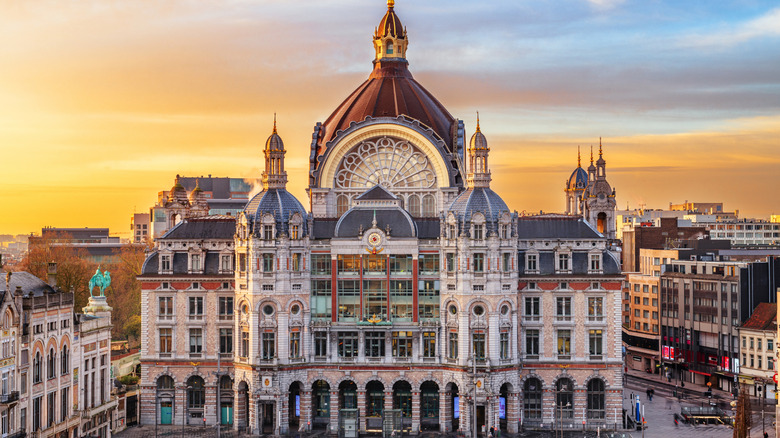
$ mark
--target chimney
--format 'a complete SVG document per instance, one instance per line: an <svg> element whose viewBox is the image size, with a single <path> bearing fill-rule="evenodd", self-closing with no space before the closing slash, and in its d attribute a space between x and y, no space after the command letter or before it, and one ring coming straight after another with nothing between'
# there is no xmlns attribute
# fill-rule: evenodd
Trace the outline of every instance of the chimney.
<svg viewBox="0 0 780 438"><path fill-rule="evenodd" d="M57 284L56 285L57 264L54 262L49 262L48 265L48 281L49 285L53 288L56 288Z"/></svg>

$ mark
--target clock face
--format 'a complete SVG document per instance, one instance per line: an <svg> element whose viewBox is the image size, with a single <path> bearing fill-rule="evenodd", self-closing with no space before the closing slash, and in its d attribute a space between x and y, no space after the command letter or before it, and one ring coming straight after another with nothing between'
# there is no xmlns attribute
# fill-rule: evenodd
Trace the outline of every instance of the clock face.
<svg viewBox="0 0 780 438"><path fill-rule="evenodd" d="M598 195L598 198L601 200L605 199L605 195L602 193Z"/></svg>
<svg viewBox="0 0 780 438"><path fill-rule="evenodd" d="M379 245L381 242L381 237L379 233L373 232L375 233L371 233L368 237L368 244L375 247Z"/></svg>

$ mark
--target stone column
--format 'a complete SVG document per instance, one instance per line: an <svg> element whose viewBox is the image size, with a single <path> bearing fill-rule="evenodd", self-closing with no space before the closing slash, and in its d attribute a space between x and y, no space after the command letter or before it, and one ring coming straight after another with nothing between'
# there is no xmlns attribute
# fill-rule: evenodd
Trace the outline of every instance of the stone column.
<svg viewBox="0 0 780 438"><path fill-rule="evenodd" d="M367 426L367 421L368 416L367 409L367 394L365 389L358 389L357 393L358 403L359 418L363 420L360 423L360 432L365 433Z"/></svg>
<svg viewBox="0 0 780 438"><path fill-rule="evenodd" d="M518 427L520 415L520 396L519 392L509 392L507 395L506 405L507 413L507 431L510 433L518 433Z"/></svg>
<svg viewBox="0 0 780 438"><path fill-rule="evenodd" d="M329 429L331 433L337 433L338 431L339 423L338 425L340 407L339 402L339 395L338 388L331 388L330 394L329 407Z"/></svg>
<svg viewBox="0 0 780 438"><path fill-rule="evenodd" d="M556 413L555 411L556 407L555 394L554 388L547 387L549 388L543 388L542 397L542 414L543 422L545 423L554 425L556 417Z"/></svg>
<svg viewBox="0 0 780 438"><path fill-rule="evenodd" d="M439 394L439 429L441 433L447 433L452 432L451 401L451 393L440 389Z"/></svg>
<svg viewBox="0 0 780 438"><path fill-rule="evenodd" d="M421 396L420 392L413 390L412 395L412 434L416 434L420 432L421 418Z"/></svg>
<svg viewBox="0 0 780 438"><path fill-rule="evenodd" d="M311 403L312 391L301 391L301 404L300 419L300 423L306 431L311 430L311 424L313 416L311 409Z"/></svg>
<svg viewBox="0 0 780 438"><path fill-rule="evenodd" d="M175 425L179 425L186 424L186 385L182 384L175 390L174 413L175 417L172 422Z"/></svg>
<svg viewBox="0 0 780 438"><path fill-rule="evenodd" d="M216 385L205 385L205 392L204 417L207 420L204 424L202 419L201 421L202 425L215 425L217 422L217 416L216 409L218 409L218 401L216 395Z"/></svg>
<svg viewBox="0 0 780 438"><path fill-rule="evenodd" d="M280 434L286 434L289 428L290 410L289 403L290 391L282 391L279 398L280 405L278 410L279 414L279 422L278 420Z"/></svg>

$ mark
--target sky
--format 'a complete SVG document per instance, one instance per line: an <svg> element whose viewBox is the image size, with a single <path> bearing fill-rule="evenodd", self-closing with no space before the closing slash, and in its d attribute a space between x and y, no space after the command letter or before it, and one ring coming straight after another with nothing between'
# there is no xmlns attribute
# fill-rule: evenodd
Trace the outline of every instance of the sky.
<svg viewBox="0 0 780 438"><path fill-rule="evenodd" d="M177 174L259 178L263 167L262 148L277 112L279 132L287 149L288 189L306 205L308 157L313 126L324 119L371 73L373 56L372 33L387 8L384 0L266 0L31 1L0 2L0 169L2 176L0 234L39 233L42 227L109 227L113 234L129 237L131 214L150 210L161 190L169 190ZM684 201L723 202L726 210L740 209L740 216L766 218L780 209L780 5L775 1L726 1L532 0L528 1L398 0L394 9L408 30L410 70L466 127L469 138L474 131L477 110L491 149L492 186L513 210L526 213L564 211L564 182L577 165L577 146L582 146L584 166L602 136L608 179L617 192L618 208L664 208Z"/></svg>

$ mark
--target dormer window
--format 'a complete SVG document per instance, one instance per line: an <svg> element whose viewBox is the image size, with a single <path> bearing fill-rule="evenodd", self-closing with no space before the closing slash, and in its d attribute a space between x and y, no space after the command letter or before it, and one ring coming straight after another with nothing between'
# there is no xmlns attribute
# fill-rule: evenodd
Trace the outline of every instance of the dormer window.
<svg viewBox="0 0 780 438"><path fill-rule="evenodd" d="M597 253L593 253L595 254L590 254L589 261L589 271L592 272L599 272L602 270L601 263L601 254Z"/></svg>
<svg viewBox="0 0 780 438"><path fill-rule="evenodd" d="M202 270L201 259L201 255L199 254L192 254L190 259L191 265L191 271L194 272L198 272Z"/></svg>
<svg viewBox="0 0 780 438"><path fill-rule="evenodd" d="M171 271L171 260L172 256L170 255L162 255L160 258L160 269L162 273L167 273Z"/></svg>
<svg viewBox="0 0 780 438"><path fill-rule="evenodd" d="M478 240L482 240L484 237L484 229L483 225L479 224L475 224L473 227L473 239Z"/></svg>
<svg viewBox="0 0 780 438"><path fill-rule="evenodd" d="M300 234L299 230L300 226L296 224L291 226L290 238L294 240L298 240L300 238L299 235Z"/></svg>
<svg viewBox="0 0 780 438"><path fill-rule="evenodd" d="M266 240L273 240L273 226L271 225L264 225L263 228L263 239Z"/></svg>
<svg viewBox="0 0 780 438"><path fill-rule="evenodd" d="M500 225L500 229L501 239L508 239L509 237L509 225L505 224Z"/></svg>
<svg viewBox="0 0 780 438"><path fill-rule="evenodd" d="M538 258L537 254L527 254L526 257L526 270L530 272L534 272L538 271Z"/></svg>
<svg viewBox="0 0 780 438"><path fill-rule="evenodd" d="M566 253L562 253L558 254L558 271L562 272L566 272L570 271L570 254Z"/></svg>
<svg viewBox="0 0 780 438"><path fill-rule="evenodd" d="M220 270L224 273L228 273L232 271L232 257L233 256L224 254L220 256Z"/></svg>

